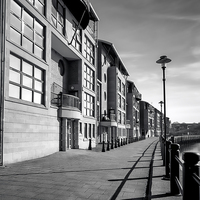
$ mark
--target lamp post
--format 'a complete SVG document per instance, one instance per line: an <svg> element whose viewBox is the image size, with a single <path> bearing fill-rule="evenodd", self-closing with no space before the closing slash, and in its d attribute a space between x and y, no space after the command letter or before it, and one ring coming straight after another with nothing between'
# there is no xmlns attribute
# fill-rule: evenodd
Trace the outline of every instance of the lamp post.
<svg viewBox="0 0 200 200"><path fill-rule="evenodd" d="M163 93L164 109L164 132L165 148L165 171L166 173L165 178L169 178L169 173L167 161L167 152L166 137L166 99L165 84L166 79L165 76L166 63L172 62L170 61L172 60L166 57L168 56L161 56L159 60L156 61L156 63L161 64L161 65L163 72Z"/></svg>
<svg viewBox="0 0 200 200"><path fill-rule="evenodd" d="M161 124L160 122L161 128L161 134L160 135L162 139L163 131L162 129L164 128L162 128L163 126L163 119L162 115L163 115L162 111L162 107L163 101L160 101L159 103L161 107Z"/></svg>

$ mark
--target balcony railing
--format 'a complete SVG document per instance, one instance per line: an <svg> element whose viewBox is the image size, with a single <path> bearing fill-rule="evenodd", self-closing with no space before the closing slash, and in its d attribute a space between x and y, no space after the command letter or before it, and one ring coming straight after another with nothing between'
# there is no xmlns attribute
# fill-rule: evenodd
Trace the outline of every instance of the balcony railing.
<svg viewBox="0 0 200 200"><path fill-rule="evenodd" d="M116 121L116 117L115 113L111 113L110 115L106 114L102 114L101 121Z"/></svg>
<svg viewBox="0 0 200 200"><path fill-rule="evenodd" d="M72 95L66 94L60 94L61 102L61 106L64 107L71 107L76 108L80 110L80 101L78 97Z"/></svg>

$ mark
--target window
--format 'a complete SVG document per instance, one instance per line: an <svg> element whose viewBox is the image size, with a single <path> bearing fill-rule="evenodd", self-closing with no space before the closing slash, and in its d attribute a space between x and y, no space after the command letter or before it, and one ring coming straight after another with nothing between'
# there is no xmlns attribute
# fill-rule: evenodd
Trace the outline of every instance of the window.
<svg viewBox="0 0 200 200"><path fill-rule="evenodd" d="M126 84L122 83L122 95L125 96L125 85Z"/></svg>
<svg viewBox="0 0 200 200"><path fill-rule="evenodd" d="M107 78L106 73L104 73L104 81L106 84Z"/></svg>
<svg viewBox="0 0 200 200"><path fill-rule="evenodd" d="M94 97L86 93L84 93L84 115L89 116L95 117L94 116Z"/></svg>
<svg viewBox="0 0 200 200"><path fill-rule="evenodd" d="M74 35L75 34L74 39L73 38L72 44L78 51L82 52L82 33L80 28L78 28L78 30L77 27L78 26L74 21L73 23L72 30L73 34L71 35ZM76 30L76 28L77 30L77 31ZM76 33L75 32L75 30L76 32Z"/></svg>
<svg viewBox="0 0 200 200"><path fill-rule="evenodd" d="M9 96L15 98L39 104L44 104L44 89L43 84L44 86L44 81L43 74L44 74L43 70L42 70L26 61L22 59L11 54L10 57L9 81Z"/></svg>
<svg viewBox="0 0 200 200"><path fill-rule="evenodd" d="M121 122L123 124L125 124L125 120L126 122L125 117L125 113L122 113L122 117Z"/></svg>
<svg viewBox="0 0 200 200"><path fill-rule="evenodd" d="M64 63L62 60L59 60L58 65L58 70L61 76L63 76L65 72Z"/></svg>
<svg viewBox="0 0 200 200"><path fill-rule="evenodd" d="M118 91L121 92L121 81L119 77L118 80Z"/></svg>
<svg viewBox="0 0 200 200"><path fill-rule="evenodd" d="M52 11L51 20L52 24L56 27L58 31L64 35L65 35L65 22L64 17L65 19L64 14L65 10L60 0L52 0Z"/></svg>
<svg viewBox="0 0 200 200"><path fill-rule="evenodd" d="M28 51L32 53L33 53L40 58L44 59L44 48L45 50L44 41L44 26L27 12L25 11L23 7L19 6L16 2L12 0L11 3L10 24L10 39L17 44L21 46Z"/></svg>
<svg viewBox="0 0 200 200"><path fill-rule="evenodd" d="M92 136L92 126L93 125L89 124L89 138L93 137Z"/></svg>
<svg viewBox="0 0 200 200"><path fill-rule="evenodd" d="M44 15L45 9L45 0L28 0L40 13Z"/></svg>
<svg viewBox="0 0 200 200"><path fill-rule="evenodd" d="M93 124L92 127L93 134L93 138L95 138L95 124Z"/></svg>
<svg viewBox="0 0 200 200"><path fill-rule="evenodd" d="M122 108L121 107L121 96L122 95L118 94L118 107Z"/></svg>
<svg viewBox="0 0 200 200"><path fill-rule="evenodd" d="M100 85L98 83L97 88L97 100L99 103L100 99Z"/></svg>
<svg viewBox="0 0 200 200"><path fill-rule="evenodd" d="M84 67L84 86L88 88L89 89L93 90L94 92L94 87L95 75L94 70L93 70L88 66L85 64Z"/></svg>
<svg viewBox="0 0 200 200"><path fill-rule="evenodd" d="M121 123L121 113L122 112L118 111L118 123Z"/></svg>
<svg viewBox="0 0 200 200"><path fill-rule="evenodd" d="M88 137L87 134L87 123L84 123L84 137L87 138Z"/></svg>
<svg viewBox="0 0 200 200"><path fill-rule="evenodd" d="M95 52L94 48L95 50L94 46L90 40L86 37L85 36L85 41L84 54L85 58L92 64L94 65L95 63L94 64L95 60Z"/></svg>
<svg viewBox="0 0 200 200"><path fill-rule="evenodd" d="M89 20L89 23L87 29L92 36L94 39L95 37L95 22L93 20Z"/></svg>
<svg viewBox="0 0 200 200"><path fill-rule="evenodd" d="M125 110L125 100L126 99L122 98L122 109Z"/></svg>
<svg viewBox="0 0 200 200"><path fill-rule="evenodd" d="M82 134L82 123L80 121L79 126L79 133Z"/></svg>
<svg viewBox="0 0 200 200"><path fill-rule="evenodd" d="M106 102L107 96L107 94L105 90L104 95L104 99Z"/></svg>

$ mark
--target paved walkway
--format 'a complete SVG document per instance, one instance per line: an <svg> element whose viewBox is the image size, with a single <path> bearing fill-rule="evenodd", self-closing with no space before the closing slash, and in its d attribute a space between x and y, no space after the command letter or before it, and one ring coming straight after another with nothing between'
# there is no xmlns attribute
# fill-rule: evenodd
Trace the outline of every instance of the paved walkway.
<svg viewBox="0 0 200 200"><path fill-rule="evenodd" d="M161 180L164 173L164 169L160 154L160 146L158 142L158 138L148 138L148 139L123 146L109 151L103 152L84 150L71 150L64 152L59 152L47 157L42 158L9 165L5 167L0 167L0 199L3 200L88 200L131 200L154 199L181 199L181 197L174 197L169 195L169 181ZM153 166L152 171L150 166ZM152 174L152 179L150 178Z"/></svg>

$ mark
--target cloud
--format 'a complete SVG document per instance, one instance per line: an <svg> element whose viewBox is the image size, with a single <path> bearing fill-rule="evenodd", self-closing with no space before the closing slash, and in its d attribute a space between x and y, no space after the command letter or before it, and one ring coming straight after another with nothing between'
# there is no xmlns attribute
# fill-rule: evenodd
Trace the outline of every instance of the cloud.
<svg viewBox="0 0 200 200"><path fill-rule="evenodd" d="M126 59L131 59L140 58L144 56L145 55L133 52L123 52L119 54L121 55L120 56L123 60L123 58Z"/></svg>

